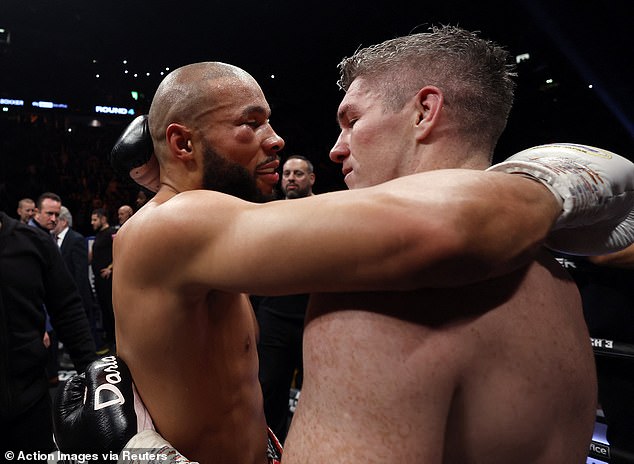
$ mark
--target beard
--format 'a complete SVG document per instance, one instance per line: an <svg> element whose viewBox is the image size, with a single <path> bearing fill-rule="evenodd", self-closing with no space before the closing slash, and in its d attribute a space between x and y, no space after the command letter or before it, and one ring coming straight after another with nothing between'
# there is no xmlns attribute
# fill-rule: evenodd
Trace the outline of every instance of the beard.
<svg viewBox="0 0 634 464"><path fill-rule="evenodd" d="M293 190L287 191L283 189L284 196L288 199L292 199L303 198L309 196L309 188L298 188Z"/></svg>
<svg viewBox="0 0 634 464"><path fill-rule="evenodd" d="M240 198L247 201L254 202L263 202L268 201L268 198L258 190L255 177L245 168L237 163L215 152L210 146L204 143L203 187L204 189L216 191Z"/></svg>

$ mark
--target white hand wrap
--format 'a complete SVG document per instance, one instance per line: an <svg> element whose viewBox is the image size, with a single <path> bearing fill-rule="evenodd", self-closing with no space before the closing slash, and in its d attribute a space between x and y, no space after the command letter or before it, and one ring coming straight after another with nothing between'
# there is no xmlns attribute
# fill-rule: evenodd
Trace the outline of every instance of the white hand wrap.
<svg viewBox="0 0 634 464"><path fill-rule="evenodd" d="M145 430L138 433L129 440L125 447L119 454L118 464L184 464L193 463L186 458L176 450L173 446L154 430Z"/></svg>
<svg viewBox="0 0 634 464"><path fill-rule="evenodd" d="M519 174L538 180L548 187L562 205L562 212L546 242L548 248L570 254L583 255L606 254L626 247L634 241L634 163L610 151L583 145L563 143L538 146L520 152L501 163L491 166L488 170Z"/></svg>

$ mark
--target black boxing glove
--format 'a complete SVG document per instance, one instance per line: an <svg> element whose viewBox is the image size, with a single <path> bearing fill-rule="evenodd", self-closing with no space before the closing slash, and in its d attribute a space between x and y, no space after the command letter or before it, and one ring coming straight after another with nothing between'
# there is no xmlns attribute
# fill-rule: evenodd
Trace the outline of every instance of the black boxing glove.
<svg viewBox="0 0 634 464"><path fill-rule="evenodd" d="M149 128L147 115L140 115L133 120L122 133L110 153L110 164L118 175L129 176L138 184L153 192L159 191L160 183L160 172L158 162L155 155Z"/></svg>
<svg viewBox="0 0 634 464"><path fill-rule="evenodd" d="M56 442L60 450L65 453L95 453L100 454L119 453L133 436L144 430L155 430L150 416L136 392L129 369L121 359L115 356L106 356L90 364L83 374L73 376L59 389L54 400L53 426Z"/></svg>

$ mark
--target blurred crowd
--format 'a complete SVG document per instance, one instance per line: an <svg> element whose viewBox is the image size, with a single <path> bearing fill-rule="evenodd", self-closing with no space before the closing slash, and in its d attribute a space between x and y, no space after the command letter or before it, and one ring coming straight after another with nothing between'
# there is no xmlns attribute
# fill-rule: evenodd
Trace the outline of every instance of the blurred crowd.
<svg viewBox="0 0 634 464"><path fill-rule="evenodd" d="M36 199L42 193L48 191L57 193L74 216L74 229L85 235L92 235L91 213L94 209L102 208L106 211L111 222L117 224L117 209L124 204L135 204L140 189L128 179L121 179L114 174L108 162L108 154L128 120L93 123L89 120L70 121L69 116L56 115L48 116L30 114L0 119L0 209L14 215L18 201L25 197Z"/></svg>

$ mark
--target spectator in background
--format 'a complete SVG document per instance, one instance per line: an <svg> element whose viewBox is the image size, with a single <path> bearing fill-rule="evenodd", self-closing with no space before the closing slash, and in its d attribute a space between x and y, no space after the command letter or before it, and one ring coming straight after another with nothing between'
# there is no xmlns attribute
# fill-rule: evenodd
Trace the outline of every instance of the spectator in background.
<svg viewBox="0 0 634 464"><path fill-rule="evenodd" d="M118 210L118 219L119 223L117 228L121 227L134 213L134 211L131 206L127 205L122 205Z"/></svg>
<svg viewBox="0 0 634 464"><path fill-rule="evenodd" d="M18 451L47 453L54 450L51 408L46 369L47 363L47 351L43 343L46 321L45 304L52 324L68 351L76 368L81 371L96 358L95 349L79 294L55 244L47 234L34 227L28 227L0 211L0 334L0 418L6 430L0 434L0 446L3 451Z"/></svg>
<svg viewBox="0 0 634 464"><path fill-rule="evenodd" d="M136 208L137 211L148 202L149 198L148 199L148 195L145 190L141 189L140 189L137 194L135 202Z"/></svg>
<svg viewBox="0 0 634 464"><path fill-rule="evenodd" d="M259 370L259 379L262 387L264 408L267 423L282 444L285 440L291 417L289 409L289 393L292 387L301 389L302 373L302 342L304 319L308 302L308 293L284 296L252 297L259 326L260 336L258 344ZM312 189L315 179L312 163L304 156L293 155L283 164L281 186L285 199L301 198L313 195Z"/></svg>
<svg viewBox="0 0 634 464"><path fill-rule="evenodd" d="M315 181L315 177L313 165L307 158L299 155L293 155L288 158L283 167L281 185L283 193L286 199L302 198L313 195L312 188Z"/></svg>
<svg viewBox="0 0 634 464"><path fill-rule="evenodd" d="M24 198L19 200L18 204L17 213L21 222L27 224L31 218L33 218L35 214L36 208L35 202L30 198Z"/></svg>
<svg viewBox="0 0 634 464"><path fill-rule="evenodd" d="M72 229L73 222L73 218L67 207L61 206L60 215L54 230L63 259L78 289L95 344L98 344L98 338L96 332L96 324L94 312L95 301L89 277L88 247L86 239L83 235Z"/></svg>
<svg viewBox="0 0 634 464"><path fill-rule="evenodd" d="M113 261L112 256L113 236L116 232L115 228L110 227L107 215L104 209L98 208L93 211L91 215L91 224L96 234L91 250L89 253L89 259L94 276L95 291L101 312L104 335L103 340L105 346L99 347L101 352L105 348L110 348L114 353L115 340L114 321L114 317L112 305L112 279Z"/></svg>
<svg viewBox="0 0 634 464"><path fill-rule="evenodd" d="M61 210L61 198L56 194L51 192L47 192L39 195L36 205L36 211L32 218L28 221L28 225L34 226L47 233L51 236L54 229Z"/></svg>
<svg viewBox="0 0 634 464"><path fill-rule="evenodd" d="M57 222L61 209L61 198L56 194L52 192L45 192L37 198L35 213L32 218L28 221L28 225L36 228L42 231L50 237L52 242L56 242L53 232ZM47 316L46 321L46 330L44 336L44 340L49 353L49 360L47 368L50 384L54 387L58 382L59 361L58 356L58 339L44 306L42 309Z"/></svg>

